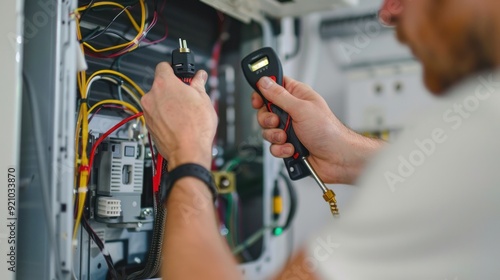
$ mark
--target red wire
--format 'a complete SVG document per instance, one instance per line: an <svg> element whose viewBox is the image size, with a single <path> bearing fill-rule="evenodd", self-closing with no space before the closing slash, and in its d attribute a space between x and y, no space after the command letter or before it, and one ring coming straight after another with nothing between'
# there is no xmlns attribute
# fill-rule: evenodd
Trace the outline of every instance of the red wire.
<svg viewBox="0 0 500 280"><path fill-rule="evenodd" d="M89 117L88 122L89 124L95 116L104 108L109 108L125 110L123 106L115 105L102 105Z"/></svg>
<svg viewBox="0 0 500 280"><path fill-rule="evenodd" d="M111 134L126 123L127 123L132 120L136 119L142 116L144 114L141 112L124 119L106 132L100 137L97 140L92 147L89 159L89 178L90 180L90 175L92 168L93 163L95 154L96 151L98 146Z"/></svg>
<svg viewBox="0 0 500 280"><path fill-rule="evenodd" d="M153 192L155 192L155 193L159 191L162 173L163 162L164 160L162 156L158 153L155 167L155 171L153 177Z"/></svg>

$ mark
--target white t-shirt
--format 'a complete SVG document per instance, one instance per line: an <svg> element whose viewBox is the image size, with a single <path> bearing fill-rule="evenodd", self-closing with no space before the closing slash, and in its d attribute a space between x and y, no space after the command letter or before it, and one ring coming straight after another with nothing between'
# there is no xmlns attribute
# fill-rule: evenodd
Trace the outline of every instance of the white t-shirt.
<svg viewBox="0 0 500 280"><path fill-rule="evenodd" d="M307 248L308 256L302 268L308 267L314 271L320 279L349 280L429 280L500 279L500 73L486 73L471 78L452 90L440 100L437 107L424 113L408 125L395 142L390 144L373 159L356 185L360 190L350 204L341 209L341 215L319 234L310 240ZM302 279L299 270L294 274L289 275L288 280Z"/></svg>

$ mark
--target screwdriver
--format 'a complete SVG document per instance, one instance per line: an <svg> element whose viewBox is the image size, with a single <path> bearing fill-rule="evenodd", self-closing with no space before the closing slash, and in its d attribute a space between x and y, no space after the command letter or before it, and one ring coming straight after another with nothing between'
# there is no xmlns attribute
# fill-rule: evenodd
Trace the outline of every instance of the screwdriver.
<svg viewBox="0 0 500 280"><path fill-rule="evenodd" d="M335 216L339 214L335 193L330 188L329 190L316 172L308 160L309 152L299 140L294 131L291 118L289 114L277 106L273 104L264 97L257 87L257 83L260 78L267 75L277 83L283 86L283 72L281 63L277 55L273 49L269 47L264 47L253 52L242 59L241 66L245 77L254 90L261 96L268 111L277 114L280 120L279 128L283 129L287 135L287 142L292 144L295 148L295 152L293 156L289 158L285 158L284 161L289 177L293 180L298 180L310 176L312 176L323 192L323 198L329 205L331 213Z"/></svg>
<svg viewBox="0 0 500 280"><path fill-rule="evenodd" d="M336 196L334 192L330 189L326 187L324 183L317 174L308 160L307 157L302 157L302 159L305 164L310 171L312 176L321 189L323 193L323 199L329 204L331 213L335 216L339 214L339 211L337 205Z"/></svg>

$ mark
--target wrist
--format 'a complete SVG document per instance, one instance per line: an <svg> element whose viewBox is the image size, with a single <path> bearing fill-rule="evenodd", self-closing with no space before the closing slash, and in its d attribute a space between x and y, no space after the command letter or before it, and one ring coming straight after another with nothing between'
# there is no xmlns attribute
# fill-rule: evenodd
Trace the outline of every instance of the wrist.
<svg viewBox="0 0 500 280"><path fill-rule="evenodd" d="M352 181L355 181L366 165L376 152L380 150L385 143L381 140L375 139L363 136L353 131L350 132L355 135L352 136L351 139L350 147L353 152L352 163L351 165L352 167L351 171L352 175Z"/></svg>
<svg viewBox="0 0 500 280"><path fill-rule="evenodd" d="M169 196L167 197L166 202L171 205L172 203L181 202L185 204L187 200L192 203L209 204L213 205L213 196L210 190L206 187L204 182L194 177L187 176L181 178L176 181L173 187Z"/></svg>
<svg viewBox="0 0 500 280"><path fill-rule="evenodd" d="M204 167L209 170L211 169L211 162L212 160L211 149L203 149L199 147L195 148L184 147L172 152L171 153L168 159L168 163L169 171L183 164L189 163L193 163L198 164Z"/></svg>
<svg viewBox="0 0 500 280"><path fill-rule="evenodd" d="M217 191L215 185L213 177L210 171L204 167L197 164L189 163L180 165L172 169L167 173L162 187L160 191L160 194L162 202L166 202L172 191L176 189L185 189L191 191L193 186L198 189L198 194L203 194L207 189L210 193L209 197L211 197L213 202L215 203L217 195ZM184 180L188 178L197 180L196 181L190 180ZM200 183L204 185L200 190ZM186 185L186 181L191 182Z"/></svg>

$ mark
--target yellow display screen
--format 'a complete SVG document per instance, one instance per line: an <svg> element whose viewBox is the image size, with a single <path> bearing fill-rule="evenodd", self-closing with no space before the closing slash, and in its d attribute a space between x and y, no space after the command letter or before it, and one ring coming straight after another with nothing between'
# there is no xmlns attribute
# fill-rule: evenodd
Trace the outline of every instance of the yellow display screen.
<svg viewBox="0 0 500 280"><path fill-rule="evenodd" d="M254 63L249 65L251 70L254 72L268 65L269 63L269 61L267 57L263 57Z"/></svg>

